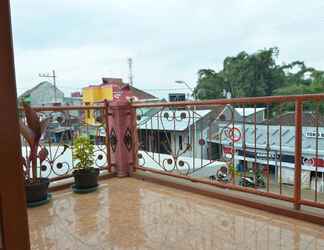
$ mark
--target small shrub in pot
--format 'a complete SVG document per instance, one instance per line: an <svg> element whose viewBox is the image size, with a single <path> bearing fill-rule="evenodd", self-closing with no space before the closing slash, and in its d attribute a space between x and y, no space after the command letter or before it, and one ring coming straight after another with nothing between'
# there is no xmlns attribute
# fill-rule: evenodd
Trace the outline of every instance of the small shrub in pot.
<svg viewBox="0 0 324 250"><path fill-rule="evenodd" d="M80 136L75 139L73 144L73 157L77 162L74 168L73 174L75 181L74 188L79 190L86 189L90 189L98 186L98 181L99 169L94 167L93 168L94 160L94 146L91 142L89 138L85 136Z"/></svg>

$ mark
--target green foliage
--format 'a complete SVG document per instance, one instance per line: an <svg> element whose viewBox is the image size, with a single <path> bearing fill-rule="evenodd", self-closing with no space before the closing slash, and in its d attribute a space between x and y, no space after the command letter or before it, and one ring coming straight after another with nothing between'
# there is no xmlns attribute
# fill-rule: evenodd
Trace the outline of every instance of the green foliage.
<svg viewBox="0 0 324 250"><path fill-rule="evenodd" d="M231 93L232 97L251 97L260 96L283 95L318 93L324 93L324 71L320 71L306 66L304 62L300 61L295 61L288 64L279 65L276 61L279 54L279 49L276 47L257 51L256 53L250 54L244 51L233 57L225 57L223 65L223 69L218 72L211 69L201 69L198 73L198 83L193 93L200 99L211 99L224 98L223 93L223 89Z"/></svg>
<svg viewBox="0 0 324 250"><path fill-rule="evenodd" d="M237 172L235 167L234 164L232 164L232 163L228 165L228 171L230 175L231 173L232 177L234 175L238 175L238 172Z"/></svg>
<svg viewBox="0 0 324 250"><path fill-rule="evenodd" d="M307 68L303 66L293 77L291 73L288 76L288 83L286 83L286 86L276 89L274 92L275 95L296 95L309 94L324 93L324 72L315 70L312 68ZM304 110L311 111L316 111L318 103L313 102L305 102L303 106L304 106ZM291 103L286 105L285 110L294 111L294 105L295 104ZM319 107L319 111L324 113L324 104L320 102ZM309 73L309 78L305 78L305 73ZM304 72L301 75L300 71ZM291 80L292 77L295 80Z"/></svg>
<svg viewBox="0 0 324 250"><path fill-rule="evenodd" d="M78 161L78 162L75 167L77 169L86 169L91 168L94 162L94 145L92 145L90 140L88 137L84 136L80 136L74 140L73 153L73 158Z"/></svg>
<svg viewBox="0 0 324 250"><path fill-rule="evenodd" d="M195 87L194 93L194 97L195 96L199 99L208 99L221 98L223 93L223 89L225 88L225 83L223 78L222 75L217 73L213 70L207 69L203 69L205 70L201 70L198 72L199 78L199 84L196 89Z"/></svg>
<svg viewBox="0 0 324 250"><path fill-rule="evenodd" d="M284 78L284 71L276 64L275 60L279 53L278 48L271 48L258 51L257 53L249 54L243 51L234 57L226 57L223 64L223 70L216 72L210 69L204 70L200 70L198 73L198 84L195 90L196 95L200 99L204 99L223 98L223 89L231 93L232 97L253 96L259 96L272 95L274 89L279 87Z"/></svg>

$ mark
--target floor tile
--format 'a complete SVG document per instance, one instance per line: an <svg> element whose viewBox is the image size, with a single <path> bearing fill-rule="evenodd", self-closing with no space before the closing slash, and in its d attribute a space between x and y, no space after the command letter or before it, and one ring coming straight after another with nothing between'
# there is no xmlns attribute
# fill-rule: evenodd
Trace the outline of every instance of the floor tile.
<svg viewBox="0 0 324 250"><path fill-rule="evenodd" d="M259 250L280 249L324 249L324 228L317 225L299 221L257 210L183 191L131 178L115 178L102 182L97 192L79 195L67 190L54 193L52 202L44 206L28 210L32 249L50 250L63 249L75 250L132 249L214 249L234 249L255 249Z"/></svg>

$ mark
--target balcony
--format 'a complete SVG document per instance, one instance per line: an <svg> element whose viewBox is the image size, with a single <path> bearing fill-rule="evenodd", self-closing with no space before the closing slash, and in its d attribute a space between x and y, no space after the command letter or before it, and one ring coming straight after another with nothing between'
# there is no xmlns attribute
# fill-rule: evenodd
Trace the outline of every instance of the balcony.
<svg viewBox="0 0 324 250"><path fill-rule="evenodd" d="M51 180L50 189L54 197L49 204L28 210L32 249L291 249L321 249L324 245L324 236L319 225L324 223L323 212L324 205L322 151L323 118L320 111L320 101L323 95L284 97L266 97L252 100L247 98L241 99L164 103L123 103L121 109L118 103L107 103L98 106L68 107L47 107L35 108L39 116L50 117L51 124L41 142L41 146L50 152L39 168L38 174ZM73 194L70 187L73 181L71 175L76 161L72 158L73 140L78 135L88 135L95 147L95 166L101 171L99 191L82 195ZM22 139L23 156L27 156L29 151L27 143ZM20 118L25 121L24 113L21 109ZM119 178L115 176L132 176L129 178ZM253 183L244 182L247 178ZM259 177L263 183L256 182Z"/></svg>
<svg viewBox="0 0 324 250"><path fill-rule="evenodd" d="M322 228L324 203L324 154L323 149L324 122L321 103L324 95L306 95L301 96L230 99L224 100L152 103L113 102L95 106L85 106L33 107L39 117L49 118L50 125L41 140L40 147L48 152L45 160L38 164L37 175L49 178L52 200L48 204L28 210L31 245L33 249L288 249L320 249L324 247ZM73 158L74 139L80 135L87 135L95 147L94 166L100 170L100 187L96 192L87 194L75 194L70 190L73 182L72 172L76 162ZM22 155L27 159L30 149L22 136ZM25 112L20 108L19 118L26 123Z"/></svg>
<svg viewBox="0 0 324 250"><path fill-rule="evenodd" d="M94 193L82 195L73 194L70 189L54 192L52 202L40 207L28 209L30 234L32 249L78 249L82 250L109 249L248 249L324 249L324 234L321 226L250 208L162 185L134 178L113 178L101 182L99 190ZM142 178L139 173L134 176Z"/></svg>
<svg viewBox="0 0 324 250"><path fill-rule="evenodd" d="M323 106L324 94L296 96L286 96L162 103L135 103L115 102L97 106L67 107L36 107L39 116L50 117L51 127L41 140L42 158L37 150L28 148L28 144L19 135L19 125L17 121L17 107L12 35L9 1L1 1L0 69L2 124L0 133L2 141L1 145L0 206L0 250L29 250L30 242L33 249L286 249L324 249L323 217L324 201L324 110ZM72 154L75 136L87 134L95 148L95 161L93 165L100 170L100 185L96 192L81 195L71 192L72 172L76 164ZM39 166L32 172L32 177L49 177L52 197L49 203L26 210L23 178L31 174L21 158L22 155L27 163L30 150L39 154L31 160ZM19 117L23 123L26 119L24 112L19 109Z"/></svg>

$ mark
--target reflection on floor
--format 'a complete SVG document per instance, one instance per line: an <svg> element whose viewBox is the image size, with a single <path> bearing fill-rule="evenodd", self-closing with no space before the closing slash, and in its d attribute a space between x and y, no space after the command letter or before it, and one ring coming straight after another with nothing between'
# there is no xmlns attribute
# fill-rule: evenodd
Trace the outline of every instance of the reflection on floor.
<svg viewBox="0 0 324 250"><path fill-rule="evenodd" d="M101 183L100 189L95 193L79 195L73 193L69 190L54 193L52 202L44 206L28 210L32 248L41 250L52 249L64 250L68 249L85 250L108 249L194 249L259 249L324 249L324 227L298 221L202 196L131 178L118 179L114 178Z"/></svg>

